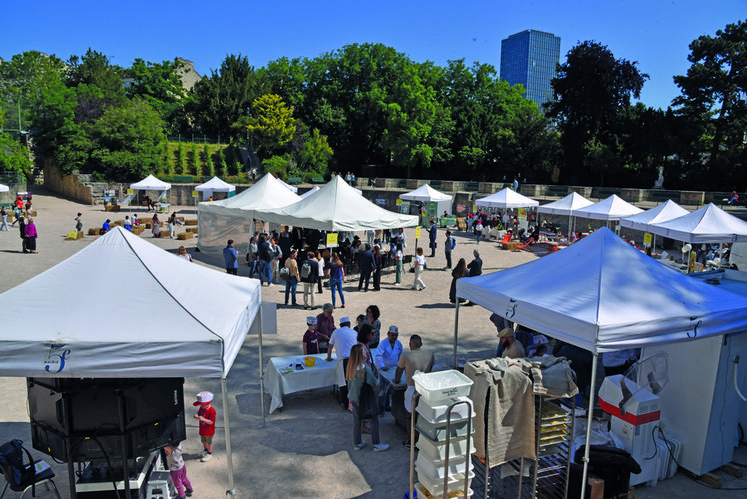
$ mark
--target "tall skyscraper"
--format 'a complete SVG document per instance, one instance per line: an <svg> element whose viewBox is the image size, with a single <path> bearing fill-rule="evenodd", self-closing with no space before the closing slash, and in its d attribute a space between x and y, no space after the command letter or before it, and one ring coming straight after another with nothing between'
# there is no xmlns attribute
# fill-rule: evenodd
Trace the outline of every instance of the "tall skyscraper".
<svg viewBox="0 0 747 499"><path fill-rule="evenodd" d="M556 67L559 61L560 53L560 38L551 33L533 30L525 30L502 40L501 45L500 77L513 85L519 83L523 85L526 91L525 97L534 100L539 106L552 98L553 94L550 82L556 75Z"/></svg>

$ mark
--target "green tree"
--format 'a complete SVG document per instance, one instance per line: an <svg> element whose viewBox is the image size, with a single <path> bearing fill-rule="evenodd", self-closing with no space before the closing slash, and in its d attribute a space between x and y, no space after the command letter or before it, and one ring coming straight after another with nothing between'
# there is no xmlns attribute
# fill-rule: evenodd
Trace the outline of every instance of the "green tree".
<svg viewBox="0 0 747 499"><path fill-rule="evenodd" d="M131 181L139 179L151 172L157 171L159 162L158 155L159 145L163 139L163 123L157 112L144 100L135 99L120 107L111 107L91 127L90 135L96 146L91 155L91 170L97 172L114 181Z"/></svg>
<svg viewBox="0 0 747 499"><path fill-rule="evenodd" d="M166 123L167 133L176 134L185 127L184 116L184 98L186 93L181 80L180 71L185 65L179 60L170 61L166 60L161 63L147 62L138 58L127 72L133 80L133 84L125 90L129 97L139 96L149 102L153 108L159 112Z"/></svg>
<svg viewBox="0 0 747 499"><path fill-rule="evenodd" d="M179 175L183 174L187 172L187 160L185 151L183 143L179 141L177 148L177 152L178 160L176 164L175 173Z"/></svg>
<svg viewBox="0 0 747 499"><path fill-rule="evenodd" d="M104 97L112 102L119 103L123 102L125 95L123 88L122 70L119 66L111 65L107 56L89 48L85 55L79 57L74 55L68 61L68 83L72 88L82 84L96 87L102 91Z"/></svg>
<svg viewBox="0 0 747 499"><path fill-rule="evenodd" d="M251 138L259 156L263 158L268 158L273 155L273 152L285 145L292 139L296 129L295 119L293 117L293 109L283 102L280 96L273 94L267 94L256 99L252 105L251 116L246 119L244 127Z"/></svg>
<svg viewBox="0 0 747 499"><path fill-rule="evenodd" d="M197 82L192 90L192 99L187 105L187 110L200 133L213 137L220 137L220 141L227 141L231 138L240 138L239 130L233 126L242 116L246 116L255 98L264 93L257 78L254 68L250 66L246 57L230 55L223 61L219 70Z"/></svg>
<svg viewBox="0 0 747 499"><path fill-rule="evenodd" d="M747 176L744 171L745 135L747 128L747 21L739 21L716 32L715 36L702 35L689 45L691 52L687 59L692 63L686 75L675 76L674 80L683 93L673 101L679 115L699 127L700 139L691 143L697 148L695 152L700 172L692 181L707 186L746 186ZM703 156L696 153L706 153L706 164L702 164Z"/></svg>
<svg viewBox="0 0 747 499"><path fill-rule="evenodd" d="M597 42L587 41L574 46L567 54L566 62L558 67L557 77L552 80L555 99L546 104L547 115L556 120L561 131L565 163L561 171L561 182L568 183L595 180L599 172L579 171L578 166L583 164L586 143L596 140L609 147L617 141L614 131L617 127L620 112L629 106L631 97L639 98L642 87L648 76L638 70L637 63L622 59L616 59L607 47Z"/></svg>
<svg viewBox="0 0 747 499"><path fill-rule="evenodd" d="M26 178L28 178L33 168L33 161L29 158L29 149L5 133L0 136L0 170L13 171L17 171L23 173Z"/></svg>
<svg viewBox="0 0 747 499"><path fill-rule="evenodd" d="M313 171L323 176L327 173L328 163L334 153L328 142L327 137L320 134L319 130L315 128L306 137L296 157L299 165L304 169Z"/></svg>
<svg viewBox="0 0 747 499"><path fill-rule="evenodd" d="M206 176L213 177L214 175L214 168L209 149L207 144L203 144L203 149L201 154L202 164L203 162L202 174Z"/></svg>

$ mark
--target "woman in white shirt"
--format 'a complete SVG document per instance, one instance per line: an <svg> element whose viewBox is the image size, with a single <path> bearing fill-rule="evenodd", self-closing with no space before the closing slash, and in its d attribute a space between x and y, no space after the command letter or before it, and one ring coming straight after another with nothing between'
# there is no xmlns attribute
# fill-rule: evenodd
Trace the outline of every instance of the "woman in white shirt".
<svg viewBox="0 0 747 499"><path fill-rule="evenodd" d="M415 262L415 276L413 285L411 289L418 290L422 290L426 289L426 286L422 280L422 275L424 270L425 262L425 258L424 253L422 247L418 247L416 251Z"/></svg>
<svg viewBox="0 0 747 499"><path fill-rule="evenodd" d="M396 286L400 286L402 282L403 266L403 246L401 242L396 243L396 249L394 252L394 258L396 266L396 279L394 285Z"/></svg>
<svg viewBox="0 0 747 499"><path fill-rule="evenodd" d="M318 281L317 279L318 287L318 294L321 295L323 291L322 287L323 280L325 273L324 269L325 265L325 261L321 253L318 250L316 256L318 264Z"/></svg>

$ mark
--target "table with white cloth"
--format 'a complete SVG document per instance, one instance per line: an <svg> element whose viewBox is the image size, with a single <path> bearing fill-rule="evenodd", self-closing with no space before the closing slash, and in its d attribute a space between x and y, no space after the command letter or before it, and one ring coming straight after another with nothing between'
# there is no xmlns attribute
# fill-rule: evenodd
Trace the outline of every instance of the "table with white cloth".
<svg viewBox="0 0 747 499"><path fill-rule="evenodd" d="M343 362L338 362L335 354L333 352L331 362L326 361L327 354L306 355L299 355L283 357L273 357L268 361L266 369L266 380L265 387L271 396L270 413L283 406L282 399L283 395L307 390L335 385L345 385L345 377L342 366ZM317 359L313 367L307 367L303 360L306 357L313 357ZM299 370L294 369L299 362L303 365L303 369Z"/></svg>

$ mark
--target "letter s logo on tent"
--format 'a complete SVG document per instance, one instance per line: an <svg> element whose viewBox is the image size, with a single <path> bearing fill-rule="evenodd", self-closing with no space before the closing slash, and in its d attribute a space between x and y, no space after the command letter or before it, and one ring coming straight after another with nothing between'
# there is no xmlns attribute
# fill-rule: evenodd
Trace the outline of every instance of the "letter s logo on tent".
<svg viewBox="0 0 747 499"><path fill-rule="evenodd" d="M516 309L518 306L516 299L510 298L507 307L505 317L507 319L512 319L516 314Z"/></svg>
<svg viewBox="0 0 747 499"><path fill-rule="evenodd" d="M65 345L51 345L47 354L47 358L44 362L44 368L46 372L53 373L60 373L65 367L67 356L71 354L71 350L67 349Z"/></svg>

